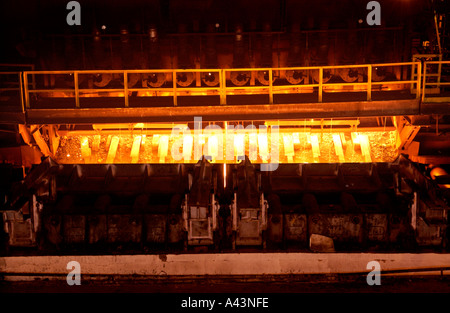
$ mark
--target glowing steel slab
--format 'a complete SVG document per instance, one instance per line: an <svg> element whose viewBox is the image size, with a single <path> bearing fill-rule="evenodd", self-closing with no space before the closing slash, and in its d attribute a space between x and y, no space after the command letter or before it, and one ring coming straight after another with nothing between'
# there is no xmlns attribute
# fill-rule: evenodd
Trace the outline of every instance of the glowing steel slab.
<svg viewBox="0 0 450 313"><path fill-rule="evenodd" d="M292 138L290 135L284 135L283 138L284 147L284 151L289 163L292 163L295 155L294 146Z"/></svg>
<svg viewBox="0 0 450 313"><path fill-rule="evenodd" d="M359 139L361 147L361 151L365 162L372 162L372 160L370 154L370 148L369 144L368 137L364 135L359 135Z"/></svg>
<svg viewBox="0 0 450 313"><path fill-rule="evenodd" d="M132 163L137 163L139 159L139 153L141 142L141 136L136 136L138 137L135 137L131 151L130 156L132 160Z"/></svg>
<svg viewBox="0 0 450 313"><path fill-rule="evenodd" d="M155 134L154 136L153 134L152 141L152 148L155 149L158 147L160 138L160 135Z"/></svg>
<svg viewBox="0 0 450 313"><path fill-rule="evenodd" d="M164 163L166 158L168 154L169 141L169 137L167 136L161 136L159 141L158 152L159 163Z"/></svg>
<svg viewBox="0 0 450 313"><path fill-rule="evenodd" d="M298 133L282 129L276 137L266 131L237 134L228 131L223 134L196 134L182 133L177 136L171 136L169 132L158 131L140 135L141 139L138 151L135 132L125 132L115 135L105 133L98 135L97 131L91 135L71 133L60 137L60 144L55 155L55 161L64 164L97 163L194 163L200 159L204 153L216 156L212 162L221 163L238 163L237 156L241 158L246 154L253 163L265 163L269 162L288 163L292 162L303 163L334 163L393 162L397 157L399 152L396 147L397 131L362 131L347 133L324 131ZM82 151L82 141L87 149L90 144L91 155L89 159L82 158L89 153ZM178 146L178 157L172 156L172 150L176 142ZM202 145L203 140L210 144Z"/></svg>
<svg viewBox="0 0 450 313"><path fill-rule="evenodd" d="M89 141L88 137L84 136L81 141L81 154L83 158L84 158L86 162L88 162L90 157L91 157L91 150L89 146Z"/></svg>
<svg viewBox="0 0 450 313"><path fill-rule="evenodd" d="M300 147L300 138L299 133L294 133L292 134L293 138L294 149L299 149Z"/></svg>
<svg viewBox="0 0 450 313"><path fill-rule="evenodd" d="M211 160L215 160L218 158L219 154L218 139L216 135L212 135L214 136L209 137L208 142L208 156L209 156L213 159Z"/></svg>
<svg viewBox="0 0 450 313"><path fill-rule="evenodd" d="M347 144L347 139L346 141L345 135L344 133L340 133L339 135L342 143L344 146Z"/></svg>
<svg viewBox="0 0 450 313"><path fill-rule="evenodd" d="M252 161L252 162L257 160L258 156L257 150L258 150L257 138L257 134L256 133L253 133L249 134L249 160Z"/></svg>
<svg viewBox="0 0 450 313"><path fill-rule="evenodd" d="M320 151L318 137L315 135L313 135L310 137L313 154L314 162L318 163L319 161Z"/></svg>
<svg viewBox="0 0 450 313"><path fill-rule="evenodd" d="M340 164L341 163L345 162L345 159L342 147L341 138L341 136L337 134L333 134L333 139L335 150L335 152L339 159Z"/></svg>
<svg viewBox="0 0 450 313"><path fill-rule="evenodd" d="M356 132L352 132L351 135L351 137L353 145L353 149L358 150L356 149L360 149L360 138L358 133Z"/></svg>
<svg viewBox="0 0 450 313"><path fill-rule="evenodd" d="M184 160L186 161L191 160L192 151L193 147L193 138L191 135L187 135L183 137L183 150L182 155Z"/></svg>
<svg viewBox="0 0 450 313"><path fill-rule="evenodd" d="M234 136L234 141L235 155L238 160L243 159L245 155L245 138L243 134L238 134Z"/></svg>
<svg viewBox="0 0 450 313"><path fill-rule="evenodd" d="M117 150L119 143L119 137L116 136L111 139L111 143L109 149L108 155L106 161L106 163L113 163L116 155Z"/></svg>
<svg viewBox="0 0 450 313"><path fill-rule="evenodd" d="M93 139L92 150L94 152L100 151L99 150L100 146L101 136L99 135L95 135Z"/></svg>
<svg viewBox="0 0 450 313"><path fill-rule="evenodd" d="M261 158L263 161L267 161L269 158L268 139L266 134L259 134L258 136L259 154Z"/></svg>

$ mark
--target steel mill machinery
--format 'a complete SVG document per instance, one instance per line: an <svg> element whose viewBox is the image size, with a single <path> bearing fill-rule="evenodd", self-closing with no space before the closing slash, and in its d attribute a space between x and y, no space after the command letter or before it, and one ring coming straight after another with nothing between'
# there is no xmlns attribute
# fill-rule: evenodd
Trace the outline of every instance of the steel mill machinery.
<svg viewBox="0 0 450 313"><path fill-rule="evenodd" d="M236 245L241 246L246 245L266 247L265 231L267 231L268 203L264 198L264 193L262 192L261 177L261 173L256 173L254 167L246 156L241 164L237 165L232 171L233 193L233 199L230 208L231 213L233 234L232 239L232 246L235 250Z"/></svg>
<svg viewBox="0 0 450 313"><path fill-rule="evenodd" d="M193 174L189 174L189 193L185 194L185 199L183 203L183 216L184 228L187 233L186 248L190 245L210 245L214 244L218 245L218 240L217 236L219 213L219 205L215 198L215 194L217 190L217 173L206 159L202 157L202 160L195 166Z"/></svg>
<svg viewBox="0 0 450 313"><path fill-rule="evenodd" d="M252 266L247 262L308 257L311 253L332 252L349 257L349 263L373 252L386 255L406 253L448 252L450 181L450 75L448 17L443 1L381 1L382 23L374 26L366 24L367 1L220 1L132 1L100 10L100 1L83 4L83 26L67 26L65 19L47 18L34 33L35 24L26 22L27 14L13 21L21 7L13 2L3 5L10 16L1 20L8 30L0 74L1 209L0 232L0 274L15 272L16 256L96 256L99 265L108 256L135 256L136 267L128 272L137 274L141 255L155 258L153 275L267 274L279 268ZM182 265L170 269L169 261L193 264L194 270L181 272ZM46 0L35 12L51 12L54 4ZM208 267L228 260L233 266L210 271ZM296 270L280 268L282 275ZM110 268L98 266L96 274ZM13 26L23 22L22 32Z"/></svg>

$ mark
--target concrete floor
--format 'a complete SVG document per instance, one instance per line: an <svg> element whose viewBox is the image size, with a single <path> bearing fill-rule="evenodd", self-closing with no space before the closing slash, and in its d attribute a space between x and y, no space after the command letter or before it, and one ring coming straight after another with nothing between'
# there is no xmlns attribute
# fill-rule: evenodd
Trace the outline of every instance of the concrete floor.
<svg viewBox="0 0 450 313"><path fill-rule="evenodd" d="M98 280L83 280L80 286L69 286L64 279L54 280L40 280L15 282L7 281L0 281L0 293L138 293L200 293L229 294L240 293L265 294L316 293L450 293L450 276L413 276L395 277L381 276L381 285L368 286L365 276L354 276L350 277L340 276L310 276L308 277L293 277L273 280L245 281L241 278L237 279L205 277L201 278L181 280L146 280L122 279L110 277Z"/></svg>

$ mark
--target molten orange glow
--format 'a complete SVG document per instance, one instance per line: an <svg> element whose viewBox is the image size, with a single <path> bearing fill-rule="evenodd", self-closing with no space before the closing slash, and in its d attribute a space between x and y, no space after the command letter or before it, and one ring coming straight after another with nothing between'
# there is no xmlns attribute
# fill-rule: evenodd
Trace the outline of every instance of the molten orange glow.
<svg viewBox="0 0 450 313"><path fill-rule="evenodd" d="M432 169L430 173L431 178L434 180L438 177L441 176L445 176L449 174L443 169L439 167L436 167ZM439 184L439 187L444 188L450 188L450 184Z"/></svg>
<svg viewBox="0 0 450 313"><path fill-rule="evenodd" d="M360 129L356 132L346 132L323 130L312 131L309 127L305 131L301 128L281 129L275 138L269 133L239 133L235 134L225 133L221 136L217 134L202 134L198 137L181 133L174 135L160 130L148 131L145 134L122 130L115 134L97 132L91 135L70 133L61 136L60 145L55 156L57 162L73 164L78 163L196 163L194 156L195 149L202 149L204 155L211 155L212 163L236 163L246 154L253 163L277 162L282 163L342 163L393 162L399 154L396 145L397 132L394 130L364 131ZM182 142L178 145L180 158L174 158L173 154L177 147L174 142ZM275 161L272 152L278 147Z"/></svg>

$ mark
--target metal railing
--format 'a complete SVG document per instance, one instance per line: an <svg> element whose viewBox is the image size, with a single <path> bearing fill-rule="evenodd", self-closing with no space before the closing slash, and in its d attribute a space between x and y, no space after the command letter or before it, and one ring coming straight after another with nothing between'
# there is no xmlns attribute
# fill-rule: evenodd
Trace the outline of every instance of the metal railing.
<svg viewBox="0 0 450 313"><path fill-rule="evenodd" d="M202 69L107 70L57 71L23 71L23 100L25 109L30 109L32 105L30 99L40 95L44 98L51 97L73 99L75 108L81 108L80 100L89 97L98 97L123 98L123 107L130 107L130 99L135 99L141 97L171 97L173 106L177 106L179 97L196 95L201 96L218 96L221 105L228 104L227 97L234 95L268 95L268 104L274 104L274 95L285 94L293 95L307 93L317 95L316 101L320 103L324 101L324 93L333 92L356 92L365 93L365 101L372 101L372 95L374 91L392 90L390 86L399 85L398 90L414 89L415 98L419 100L425 89L422 83L422 62L405 62L399 63L352 65L264 68ZM405 79L401 67L416 76L410 75L411 79ZM292 73L296 73L297 77L293 78ZM391 74L384 75L378 72Z"/></svg>
<svg viewBox="0 0 450 313"><path fill-rule="evenodd" d="M216 69L161 70L158 69L154 70L95 70L73 71L32 71L23 73L24 77L25 87L27 84L29 75L36 75L34 76L45 75L49 76L58 75L69 75L73 80L73 88L55 88L51 86L47 88L39 88L34 89L26 88L25 93L25 99L26 107L30 109L30 94L47 93L62 93L73 94L75 99L75 107L80 108L80 97L90 93L96 93L100 96L119 97L124 97L124 107L129 107L129 103L130 93L137 92L146 93L149 95L143 95L148 97L157 96L164 96L168 93L173 99L173 105L177 106L177 97L181 94L200 92L208 92L213 91L218 94L222 91L220 86L214 87L204 87L180 86L177 82L177 74L181 74L186 73L198 75L202 73L218 73L221 82L222 80L222 70ZM86 88L80 87L80 77L86 76L105 75L118 76L122 87L104 88ZM165 82L169 82L170 86L167 85L156 87L144 87L138 88L130 87L129 77L133 75L138 75L142 78L144 74L151 75L156 75L160 74L164 75ZM198 76L195 81L199 81Z"/></svg>
<svg viewBox="0 0 450 313"><path fill-rule="evenodd" d="M25 112L23 92L22 72L0 72L0 97L10 98L12 94L13 99L18 96L20 100L20 107L22 112ZM14 79L9 78L14 76Z"/></svg>
<svg viewBox="0 0 450 313"><path fill-rule="evenodd" d="M423 74L422 95L422 102L450 102L450 93L442 97L441 88L446 86L450 86L450 73L445 77L448 81L442 80L443 76L442 69L446 66L450 67L450 61L425 61L424 64ZM435 71L433 73L433 65ZM426 96L428 92L429 97ZM431 97L430 95L435 95Z"/></svg>

